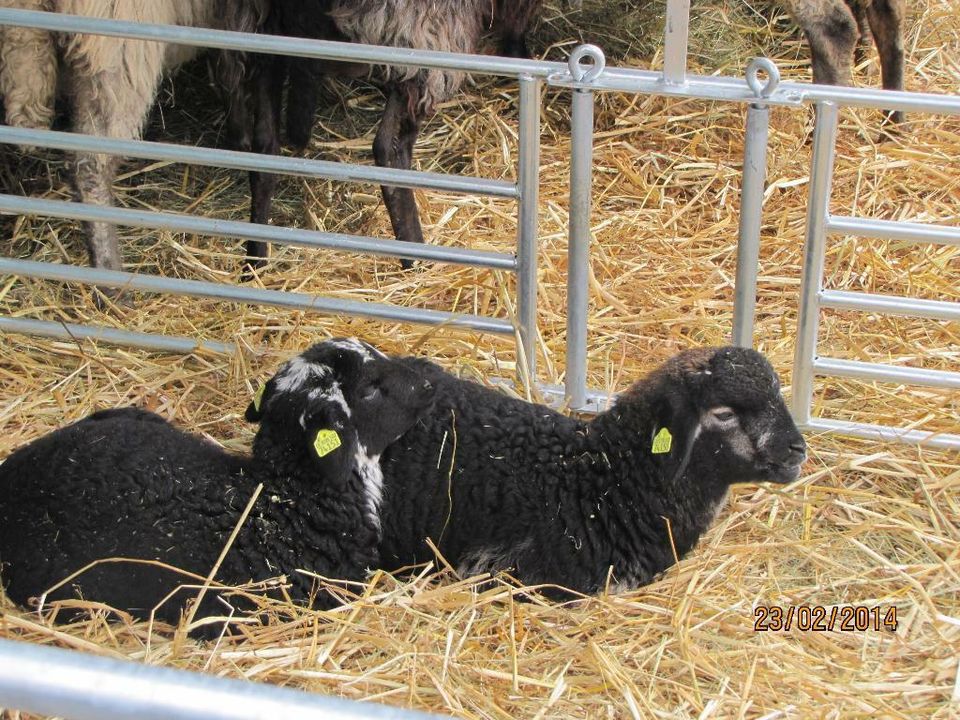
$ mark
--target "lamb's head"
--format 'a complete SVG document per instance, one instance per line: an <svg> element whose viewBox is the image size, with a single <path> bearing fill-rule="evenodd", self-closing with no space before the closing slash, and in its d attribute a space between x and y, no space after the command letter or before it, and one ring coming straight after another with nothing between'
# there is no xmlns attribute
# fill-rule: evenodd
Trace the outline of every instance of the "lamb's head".
<svg viewBox="0 0 960 720"><path fill-rule="evenodd" d="M306 454L324 475L335 476L351 466L358 452L367 457L376 456L414 425L432 405L434 393L433 387L416 372L360 340L338 338L316 344L283 365L261 389L246 410L246 419L261 423L254 444L254 456L262 457L278 453Z"/></svg>
<svg viewBox="0 0 960 720"><path fill-rule="evenodd" d="M652 395L656 426L651 433L650 443L656 459L672 465L670 472L677 476L695 464L701 474L709 467L709 481L725 485L743 482L791 482L797 478L806 455L806 445L791 417L781 395L779 378L767 360L755 350L735 347L693 349L676 355L638 386L638 391Z"/></svg>

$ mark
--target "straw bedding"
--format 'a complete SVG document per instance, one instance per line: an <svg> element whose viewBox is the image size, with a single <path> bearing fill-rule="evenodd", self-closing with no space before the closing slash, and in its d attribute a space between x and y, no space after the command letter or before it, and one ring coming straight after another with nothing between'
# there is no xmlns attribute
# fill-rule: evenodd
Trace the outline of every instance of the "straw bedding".
<svg viewBox="0 0 960 720"><path fill-rule="evenodd" d="M508 576L489 586L455 576L439 562L410 579L376 575L349 606L325 614L272 605L273 622L207 647L148 624L114 623L94 607L90 621L60 627L5 604L0 636L476 718L539 717L956 717L960 710L960 465L955 454L829 437L810 437L811 457L802 480L785 489L743 487L693 555L641 592L562 605L520 601ZM731 320L744 108L692 101L604 95L597 103L589 380L592 386L616 390L680 348L726 342ZM512 342L489 336L194 300L135 295L133 305L96 309L90 289L3 277L0 282L3 313L237 341L242 349L230 357L197 353L185 358L100 345L5 336L0 344L0 457L47 431L107 406L142 404L239 452L252 438L241 412L259 381L283 359L326 335L359 334L391 351L429 354L470 377L512 376L516 366ZM955 224L960 220L960 120L912 115L905 133L878 145L878 111L843 111L832 208L837 212ZM259 282L268 287L510 317L514 282L500 273L429 265L402 274L395 261L277 247ZM810 113L776 109L773 113L757 321L757 343L789 381L800 271L811 122ZM433 118L416 150L420 168L510 177L516 154L515 87L484 79ZM568 95L545 91L542 164L541 380L563 380ZM960 249L837 238L828 247L827 280L830 287L960 300ZM790 77L808 78L807 52L782 12L714 0L695 7L690 55L700 71L740 74L749 56L766 50ZM840 357L956 370L960 359L960 327L951 323L829 312L820 330L823 352ZM119 204L244 219L247 209L246 180L235 172L131 161L118 184ZM607 46L615 63L655 63L663 6L588 2L580 15L551 4L539 29L540 48L558 59L579 35ZM835 380L818 382L815 414L939 430L960 428L957 393ZM389 236L389 223L374 187L286 179L274 213L277 223ZM137 271L234 282L240 273L240 242L121 228L126 263ZM913 6L907 39L909 89L960 93L960 20L950 0ZM431 242L504 251L513 247L516 226L510 202L421 192L424 225ZM329 85L310 155L366 162L381 96L367 85ZM898 631L754 631L755 606L860 605L898 610ZM150 133L159 138L213 144L218 109L196 101L205 91L201 68L170 87ZM73 222L5 217L5 254L61 262L83 263L83 240ZM31 193L67 198L63 158L52 151L26 164L5 149L1 171ZM872 50L856 71L859 83L878 85L878 65Z"/></svg>

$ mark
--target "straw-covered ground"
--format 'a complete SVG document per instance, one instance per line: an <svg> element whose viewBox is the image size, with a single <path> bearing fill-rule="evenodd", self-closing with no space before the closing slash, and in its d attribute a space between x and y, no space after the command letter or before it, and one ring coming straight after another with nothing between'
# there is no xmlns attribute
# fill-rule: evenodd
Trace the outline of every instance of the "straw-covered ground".
<svg viewBox="0 0 960 720"><path fill-rule="evenodd" d="M564 605L517 601L509 577L487 588L450 573L403 578L376 575L355 602L329 614L276 608L277 622L207 646L97 612L88 622L55 628L33 615L3 604L0 636L475 718L548 717L956 717L960 712L960 462L955 454L829 437L813 437L803 478L787 488L739 487L722 518L690 557L643 591ZM607 95L597 101L589 378L592 385L616 391L680 348L725 342L730 331L744 109L712 103ZM327 335L360 334L390 351L428 354L473 377L512 376L516 364L512 341L476 334L186 299L137 295L132 305L97 309L88 289L8 277L0 280L3 313L238 341L236 355L171 356L99 345L4 336L0 348L0 457L45 432L104 407L141 403L237 452L247 449L252 434L241 415L253 389L283 359ZM878 144L879 111L843 111L832 206L836 212L954 224L960 221L960 119L913 115L903 133ZM260 280L266 287L510 317L513 279L493 272L428 265L404 274L394 261L277 247ZM772 114L757 323L757 343L781 371L789 394L808 177L810 112L775 109ZM459 101L448 103L428 125L416 150L420 168L511 178L516 157L516 87L478 77ZM568 93L547 90L543 104L540 298L541 379L562 382L567 223ZM699 72L739 75L752 54L768 53L788 77L809 78L808 53L785 14L766 5L712 0L694 7L691 65ZM960 300L960 248L834 238L828 251L827 280L830 287ZM824 351L839 357L945 369L960 368L959 324L829 312L820 331ZM658 64L663 3L588 0L580 13L554 1L537 30L539 51L561 59L580 35L607 48L613 64ZM237 172L130 161L117 185L120 205L246 219L247 180ZM815 414L940 430L960 429L957 393L842 381L820 381ZM280 185L275 222L389 237L389 224L376 188L290 179ZM121 228L128 269L235 283L239 275L240 242ZM909 90L960 93L960 17L952 0L913 4L906 39ZM512 203L437 193L419 193L429 242L510 252L516 228ZM382 96L373 86L329 84L310 156L366 162ZM157 139L214 145L219 116L198 66L168 88L150 134ZM896 614L897 630L756 631L756 607L862 606ZM5 217L4 254L67 263L84 263L82 236L73 222ZM2 172L26 193L68 198L64 158L53 151L26 159L5 151ZM859 84L878 85L880 71L872 48L856 70Z"/></svg>

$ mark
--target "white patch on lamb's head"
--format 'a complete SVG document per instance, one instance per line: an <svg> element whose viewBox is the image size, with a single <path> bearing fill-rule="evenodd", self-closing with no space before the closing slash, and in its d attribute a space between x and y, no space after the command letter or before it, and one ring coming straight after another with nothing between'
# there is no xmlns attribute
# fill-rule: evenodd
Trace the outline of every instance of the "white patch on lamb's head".
<svg viewBox="0 0 960 720"><path fill-rule="evenodd" d="M368 518L372 521L378 530L381 528L380 512L383 490L383 475L379 460L380 455L368 455L366 448L358 442L355 456L356 468L363 485Z"/></svg>
<svg viewBox="0 0 960 720"><path fill-rule="evenodd" d="M361 359L363 363L369 362L376 357L386 357L376 349L354 337L349 338L326 341L328 346L336 348L357 354Z"/></svg>
<svg viewBox="0 0 960 720"><path fill-rule="evenodd" d="M308 382L322 380L332 372L328 366L307 361L298 356L288 361L278 372L274 380L276 392L296 392Z"/></svg>
<svg viewBox="0 0 960 720"><path fill-rule="evenodd" d="M308 394L308 400L312 403L319 401L326 401L331 402L339 406L343 411L347 418L351 418L351 410L345 399L340 383L336 381L333 381L328 385L311 390Z"/></svg>

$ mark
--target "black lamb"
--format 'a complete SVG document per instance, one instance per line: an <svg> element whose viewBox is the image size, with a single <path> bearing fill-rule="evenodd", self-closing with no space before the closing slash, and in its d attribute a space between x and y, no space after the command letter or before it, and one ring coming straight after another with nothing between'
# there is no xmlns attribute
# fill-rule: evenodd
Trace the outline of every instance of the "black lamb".
<svg viewBox="0 0 960 720"><path fill-rule="evenodd" d="M546 585L547 594L567 595L554 586L591 594L609 585L626 590L645 584L686 554L709 527L734 483L795 481L805 458L805 444L785 406L776 373L758 352L726 346L681 352L620 395L611 409L587 423L454 377L427 360L407 358L402 361L437 388L433 409L385 452L381 464L384 475L382 561L387 569L434 559L425 539L431 538L443 556L463 575L507 570L527 585Z"/></svg>
<svg viewBox="0 0 960 720"><path fill-rule="evenodd" d="M313 596L313 577L296 571L301 569L334 579L362 580L367 570L378 565L380 474L378 456L428 409L434 393L429 383L405 365L357 341L340 339L320 343L284 364L246 411L247 420L260 422L251 457L234 456L204 440L176 429L158 415L132 407L103 411L50 434L13 453L0 467L0 575L12 600L23 605L90 563L112 557L156 560L205 578L212 569L260 482L264 487L214 578L219 583L235 585L287 574L294 601L333 605L332 595ZM49 595L47 601L79 595L146 618L156 606L156 617L176 623L186 600L198 591L181 590L163 604L164 598L183 583L198 584L195 579L143 562L108 562L95 565ZM210 594L198 610L198 617L228 612Z"/></svg>

